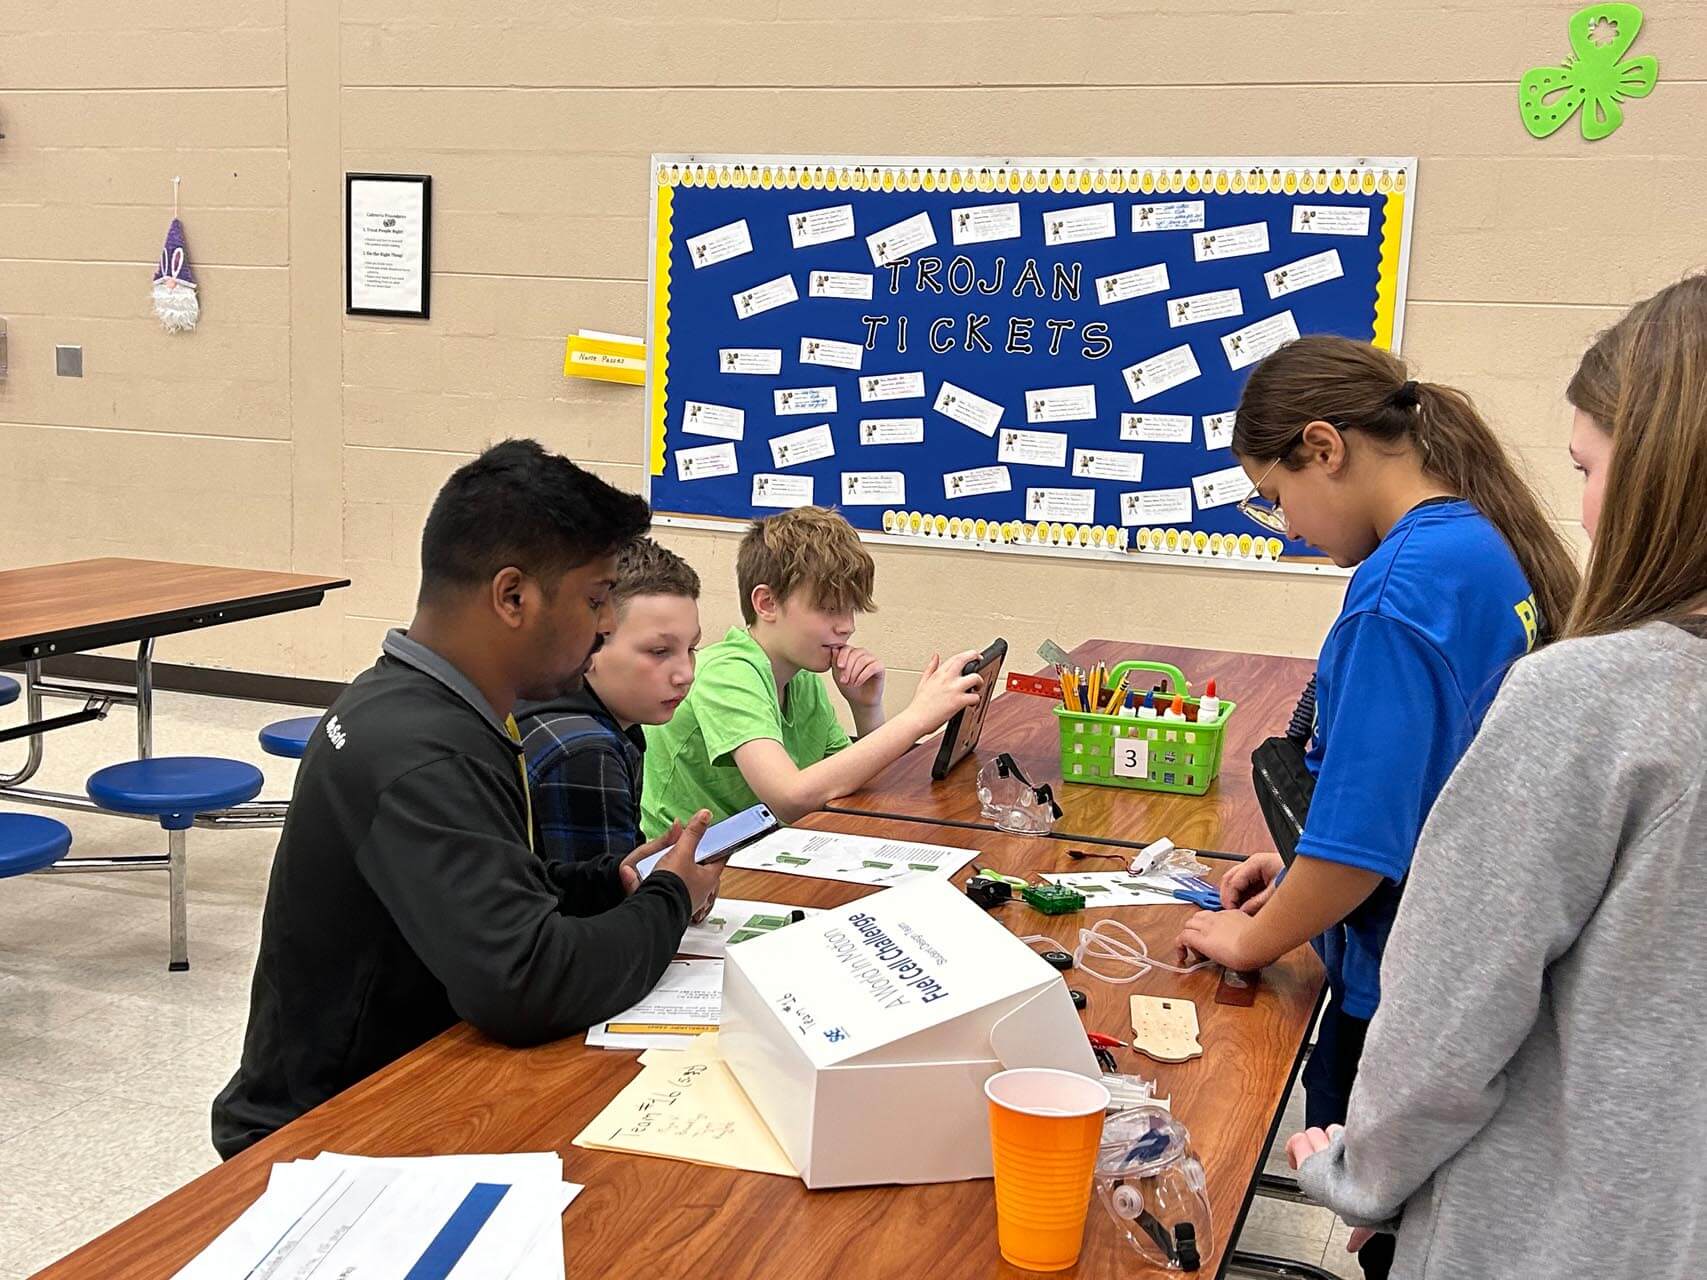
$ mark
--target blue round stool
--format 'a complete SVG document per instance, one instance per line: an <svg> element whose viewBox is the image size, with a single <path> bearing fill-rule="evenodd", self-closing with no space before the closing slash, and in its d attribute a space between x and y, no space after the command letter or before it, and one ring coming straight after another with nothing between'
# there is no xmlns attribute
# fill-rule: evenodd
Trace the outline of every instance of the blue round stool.
<svg viewBox="0 0 1707 1280"><path fill-rule="evenodd" d="M274 722L262 728L259 733L259 741L263 751L275 756L298 759L304 755L309 741L322 717L316 716L304 716Z"/></svg>
<svg viewBox="0 0 1707 1280"><path fill-rule="evenodd" d="M186 883L185 835L197 814L226 808L254 799L264 785L259 769L244 762L212 757L161 757L120 763L91 774L85 788L96 805L114 812L154 816L168 833L168 853L162 863L169 873L170 971L187 970Z"/></svg>
<svg viewBox="0 0 1707 1280"><path fill-rule="evenodd" d="M49 818L30 814L0 813L0 878L27 874L48 867L65 856L71 847L72 834L65 824Z"/></svg>
<svg viewBox="0 0 1707 1280"><path fill-rule="evenodd" d="M17 681L6 676L0 674L0 707L17 700L20 694L20 686Z"/></svg>

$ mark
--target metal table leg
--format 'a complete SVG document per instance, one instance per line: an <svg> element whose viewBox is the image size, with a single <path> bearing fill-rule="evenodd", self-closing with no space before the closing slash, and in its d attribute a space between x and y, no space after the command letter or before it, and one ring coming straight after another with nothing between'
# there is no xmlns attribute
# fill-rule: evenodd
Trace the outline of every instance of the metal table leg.
<svg viewBox="0 0 1707 1280"><path fill-rule="evenodd" d="M1227 1275L1269 1277L1275 1280L1339 1280L1336 1276L1317 1265L1260 1254L1235 1251L1227 1261Z"/></svg>
<svg viewBox="0 0 1707 1280"><path fill-rule="evenodd" d="M42 762L42 735L37 733L29 736L25 763L20 769L12 773L0 774L0 789L16 787L31 779L39 769ZM27 723L42 720L41 694L39 686L40 676L40 661L30 660L24 663L24 710Z"/></svg>

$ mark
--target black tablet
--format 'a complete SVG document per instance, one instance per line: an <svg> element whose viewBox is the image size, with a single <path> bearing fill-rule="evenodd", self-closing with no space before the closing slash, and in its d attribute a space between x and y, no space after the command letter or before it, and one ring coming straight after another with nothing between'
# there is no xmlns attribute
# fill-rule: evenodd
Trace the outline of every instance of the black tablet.
<svg viewBox="0 0 1707 1280"><path fill-rule="evenodd" d="M941 780L976 748L989 705L994 693L1007 650L1006 640L998 638L975 659L966 664L962 674L979 674L984 678L979 700L974 706L958 711L947 724L932 769L932 780Z"/></svg>

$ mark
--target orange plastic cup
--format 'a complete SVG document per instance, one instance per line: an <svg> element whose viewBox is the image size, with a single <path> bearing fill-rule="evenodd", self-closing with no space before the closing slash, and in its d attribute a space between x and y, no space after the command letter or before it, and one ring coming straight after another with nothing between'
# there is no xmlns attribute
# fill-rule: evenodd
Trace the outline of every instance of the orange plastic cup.
<svg viewBox="0 0 1707 1280"><path fill-rule="evenodd" d="M1038 1272L1060 1271L1075 1265L1081 1251L1098 1145L1110 1096L1104 1084L1070 1072L1045 1068L1027 1068L999 1072L988 1079L984 1087L989 1103L999 1248L1004 1258L1017 1267Z"/></svg>

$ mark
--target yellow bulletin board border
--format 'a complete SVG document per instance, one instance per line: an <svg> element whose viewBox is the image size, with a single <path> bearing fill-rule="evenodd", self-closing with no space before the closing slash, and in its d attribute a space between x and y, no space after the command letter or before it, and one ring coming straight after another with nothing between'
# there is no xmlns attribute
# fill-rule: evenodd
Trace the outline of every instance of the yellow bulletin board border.
<svg viewBox="0 0 1707 1280"><path fill-rule="evenodd" d="M689 153L652 155L649 239L652 255L646 340L648 461L646 479L662 474L666 459L666 396L669 370L670 258L673 190L679 186L820 190L887 191L1136 193L1140 194L1282 192L1288 195L1356 191L1385 194L1379 272L1370 341L1398 354L1402 338L1418 162L1416 157L1190 157L1048 158L698 155ZM1350 571L1322 561L1288 558L1260 560L1172 552L1026 545L988 545L978 549L1012 554L1170 563L1258 571L1348 576ZM656 524L718 531L743 531L747 520L655 512ZM917 547L922 539L861 529L863 541Z"/></svg>

